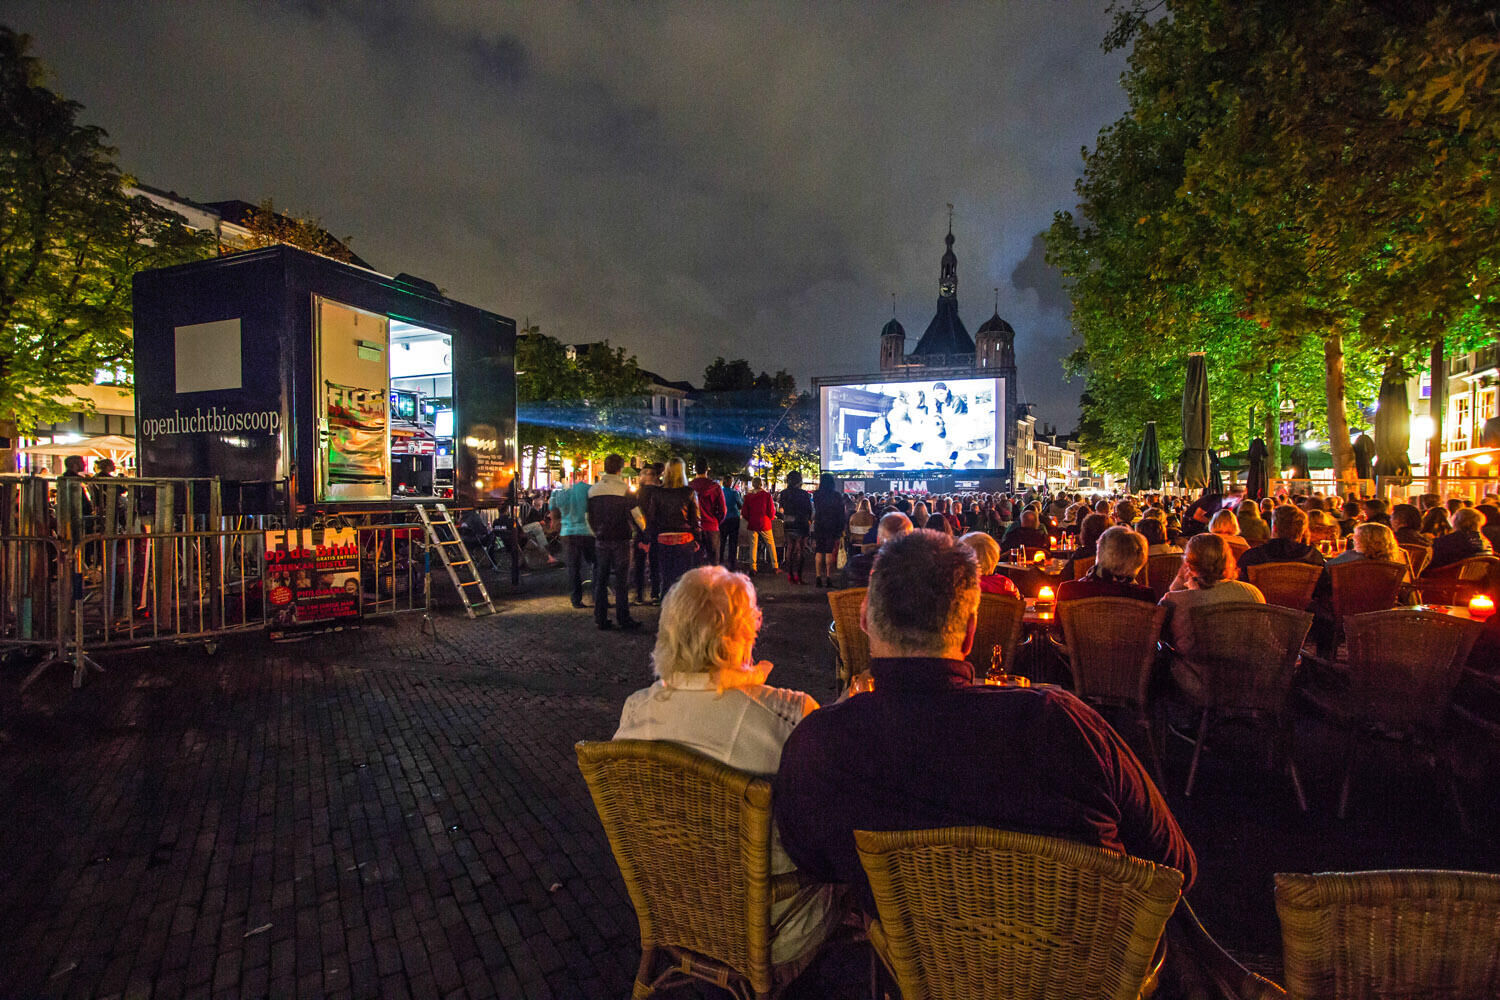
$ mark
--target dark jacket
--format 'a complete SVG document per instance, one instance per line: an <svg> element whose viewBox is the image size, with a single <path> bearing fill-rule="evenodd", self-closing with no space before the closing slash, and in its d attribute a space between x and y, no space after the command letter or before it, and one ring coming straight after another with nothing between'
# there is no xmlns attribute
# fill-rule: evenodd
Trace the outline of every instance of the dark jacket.
<svg viewBox="0 0 1500 1000"><path fill-rule="evenodd" d="M1098 597L1121 597L1135 599L1154 604L1158 601L1151 587L1144 585L1107 579L1095 573L1095 568L1091 568L1084 577L1065 581L1057 588L1057 602L1061 604L1067 601Z"/></svg>
<svg viewBox="0 0 1500 1000"><path fill-rule="evenodd" d="M699 532L699 523L695 490L688 486L672 488L661 486L653 490L646 499L644 513L647 523L646 535L653 540L663 533Z"/></svg>
<svg viewBox="0 0 1500 1000"><path fill-rule="evenodd" d="M1456 563L1473 556L1492 554L1492 549L1487 539L1478 531L1453 531L1433 541L1431 559L1424 572L1430 572L1436 568Z"/></svg>
<svg viewBox="0 0 1500 1000"><path fill-rule="evenodd" d="M780 493L778 500L782 513L785 529L789 531L799 531L805 534L810 530L810 525L813 514L812 496L802 487L789 487Z"/></svg>
<svg viewBox="0 0 1500 1000"><path fill-rule="evenodd" d="M1039 528L1023 528L1020 523L1016 522L1007 529L999 544L1002 552L1021 547L1046 549L1050 552L1051 544L1050 537L1047 532Z"/></svg>
<svg viewBox="0 0 1500 1000"><path fill-rule="evenodd" d="M848 518L843 497L836 492L824 492L820 490L813 493L812 502L814 513L814 530L817 535L824 538L837 538L842 536L848 523Z"/></svg>
<svg viewBox="0 0 1500 1000"><path fill-rule="evenodd" d="M784 848L800 870L816 880L852 885L869 913L874 905L853 841L853 830L909 830L971 825L1039 833L1130 854L1179 869L1190 886L1197 866L1193 851L1160 794L1133 753L1095 711L1061 688L975 686L971 664L960 660L908 658L871 660L874 691L816 711L798 724L785 745L773 787L773 810Z"/></svg>
<svg viewBox="0 0 1500 1000"><path fill-rule="evenodd" d="M631 512L637 505L637 500L629 491L628 486L621 476L606 473L590 488L587 505L587 519L597 541L603 544L631 541L635 526Z"/></svg>
<svg viewBox="0 0 1500 1000"><path fill-rule="evenodd" d="M1241 580L1248 581L1248 567L1275 562L1302 562L1310 565L1323 566L1326 560L1322 553L1311 545L1274 537L1264 544L1250 549L1241 555L1237 561Z"/></svg>
<svg viewBox="0 0 1500 1000"><path fill-rule="evenodd" d="M698 509L702 530L710 532L718 531L727 511L726 500L721 486L714 480L705 476L699 476L688 483L698 496Z"/></svg>

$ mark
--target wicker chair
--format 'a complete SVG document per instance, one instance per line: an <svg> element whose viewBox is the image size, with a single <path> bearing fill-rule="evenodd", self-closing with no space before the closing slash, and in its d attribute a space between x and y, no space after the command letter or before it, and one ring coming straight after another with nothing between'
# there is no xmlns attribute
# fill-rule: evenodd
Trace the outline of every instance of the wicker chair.
<svg viewBox="0 0 1500 1000"><path fill-rule="evenodd" d="M1247 567L1248 582L1260 589L1267 603L1298 611L1306 611L1312 601L1314 591L1323 573L1323 567L1301 562L1271 562Z"/></svg>
<svg viewBox="0 0 1500 1000"><path fill-rule="evenodd" d="M1350 616L1388 610L1394 607L1402 584L1407 577L1408 568L1404 560L1395 563L1362 559L1327 567L1332 586L1332 611L1339 622Z"/></svg>
<svg viewBox="0 0 1500 1000"><path fill-rule="evenodd" d="M860 620L861 608L868 589L862 587L831 591L827 595L833 618L833 636L838 652L838 677L841 691L853 676L868 669L870 658L868 638L861 627Z"/></svg>
<svg viewBox="0 0 1500 1000"><path fill-rule="evenodd" d="M1019 646L1025 609L1025 601L1009 594L995 594L981 593L975 638L968 656L978 678L983 678L991 664L994 647L999 645L1002 650L1002 662L1007 672L1015 673L1017 650Z"/></svg>
<svg viewBox="0 0 1500 1000"><path fill-rule="evenodd" d="M1167 593L1182 565L1182 555L1177 553L1165 553L1149 557L1143 582L1150 586L1158 601Z"/></svg>
<svg viewBox="0 0 1500 1000"><path fill-rule="evenodd" d="M1344 622L1348 645L1347 688L1334 694L1307 693L1328 715L1348 729L1345 771L1338 804L1338 817L1345 818L1360 736L1408 736L1424 746L1432 746L1442 739L1447 713L1467 658L1483 626L1439 612L1400 609L1353 616ZM1462 807L1450 772L1450 786L1463 818Z"/></svg>
<svg viewBox="0 0 1500 1000"><path fill-rule="evenodd" d="M1199 725L1184 794L1191 796L1204 746L1214 724L1237 717L1271 722L1272 738L1279 733L1285 746L1288 771L1299 806L1306 812L1306 800L1292 753L1292 729L1288 701L1302 646L1312 622L1312 614L1265 604L1238 603L1205 606L1189 609L1194 647L1184 661L1202 683L1196 695L1188 691L1189 699L1200 711Z"/></svg>
<svg viewBox="0 0 1500 1000"><path fill-rule="evenodd" d="M1398 871L1275 875L1275 898L1282 931L1285 981L1289 996L1298 1000L1336 1000L1396 997L1478 1000L1500 995L1500 875L1469 871Z"/></svg>
<svg viewBox="0 0 1500 1000"><path fill-rule="evenodd" d="M1411 569L1413 579L1421 575L1431 557L1431 546L1413 543L1402 543L1401 548L1406 552Z"/></svg>
<svg viewBox="0 0 1500 1000"><path fill-rule="evenodd" d="M1073 560L1073 579L1080 579L1084 577L1093 566L1097 558L1096 554L1095 555L1081 556Z"/></svg>
<svg viewBox="0 0 1500 1000"><path fill-rule="evenodd" d="M854 831L855 840L879 913L868 929L871 942L896 980L904 1000L1081 997L1135 1000L1160 966L1158 943L1180 897L1182 874L1174 869L1077 843L1034 835L970 827L896 832Z"/></svg>
<svg viewBox="0 0 1500 1000"><path fill-rule="evenodd" d="M1424 603L1451 605L1466 603L1476 593L1494 589L1500 582L1500 559L1493 556L1475 556L1429 571L1417 581Z"/></svg>
<svg viewBox="0 0 1500 1000"><path fill-rule="evenodd" d="M631 997L636 1000L695 979L712 983L740 998L772 998L811 962L817 948L791 965L772 966L772 905L794 896L807 884L795 874L771 875L771 783L669 742L619 740L576 743L575 752L638 918L643 953Z"/></svg>
<svg viewBox="0 0 1500 1000"><path fill-rule="evenodd" d="M1159 785L1165 785L1160 754L1147 711L1147 688L1156 658L1157 646L1167 609L1129 598L1101 597L1066 601L1056 607L1076 695L1093 705L1131 710L1144 732L1153 772Z"/></svg>

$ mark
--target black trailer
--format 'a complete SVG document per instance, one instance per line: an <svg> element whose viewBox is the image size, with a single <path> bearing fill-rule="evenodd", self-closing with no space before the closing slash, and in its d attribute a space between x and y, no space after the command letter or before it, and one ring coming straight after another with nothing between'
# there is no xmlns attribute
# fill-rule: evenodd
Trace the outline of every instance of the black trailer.
<svg viewBox="0 0 1500 1000"><path fill-rule="evenodd" d="M448 497L461 506L501 504L508 497L517 467L514 320L446 298L430 281L388 276L282 245L137 274L133 283L138 466L145 477L219 477L227 486L224 496L266 494L260 513L295 506L299 510L366 508ZM236 484L281 484L286 496L275 502L266 491L233 489Z"/></svg>

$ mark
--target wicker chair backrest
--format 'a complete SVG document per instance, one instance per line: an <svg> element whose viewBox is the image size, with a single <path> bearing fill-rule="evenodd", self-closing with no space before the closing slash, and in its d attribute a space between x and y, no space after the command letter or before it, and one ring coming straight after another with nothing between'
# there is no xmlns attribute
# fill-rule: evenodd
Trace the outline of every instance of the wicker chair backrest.
<svg viewBox="0 0 1500 1000"><path fill-rule="evenodd" d="M1285 984L1292 1000L1398 997L1480 1000L1500 994L1500 875L1474 872L1405 870L1340 873L1275 875L1275 899L1282 930Z"/></svg>
<svg viewBox="0 0 1500 1000"><path fill-rule="evenodd" d="M975 636L968 658L975 669L977 677L983 678L991 664L994 646L1002 647L1002 662L1008 672L1013 667L1020 638L1025 611L1024 600L1008 594L993 594L981 593Z"/></svg>
<svg viewBox="0 0 1500 1000"><path fill-rule="evenodd" d="M1129 598L1099 597L1064 602L1058 606L1058 614L1069 655L1075 693L1084 699L1140 707L1146 704L1146 690L1156 653L1157 642L1167 613L1165 608Z"/></svg>
<svg viewBox="0 0 1500 1000"><path fill-rule="evenodd" d="M868 589L861 587L830 591L827 596L835 627L840 657L847 675L851 677L868 669L870 658L868 638L860 624L861 607Z"/></svg>
<svg viewBox="0 0 1500 1000"><path fill-rule="evenodd" d="M1158 601L1167 593L1182 564L1182 555L1175 553L1165 553L1149 557L1146 569L1146 583L1150 586Z"/></svg>
<svg viewBox="0 0 1500 1000"><path fill-rule="evenodd" d="M1419 727L1434 731L1441 726L1475 640L1483 630L1480 624L1438 612L1400 609L1353 616L1343 622L1348 645L1348 688L1340 697L1341 708L1363 721L1392 728Z"/></svg>
<svg viewBox="0 0 1500 1000"><path fill-rule="evenodd" d="M1362 559L1327 567L1332 584L1332 603L1335 616L1340 619L1355 615L1392 609L1408 570L1405 561L1394 563Z"/></svg>
<svg viewBox="0 0 1500 1000"><path fill-rule="evenodd" d="M1301 562L1271 562L1248 567L1247 574L1250 583L1261 591L1267 603L1299 611L1307 610L1312 600L1314 591L1323 572L1323 567Z"/></svg>
<svg viewBox="0 0 1500 1000"><path fill-rule="evenodd" d="M1041 836L972 827L894 832L855 831L856 845L873 891L879 919L870 936L891 968L905 1000L965 1000L1082 997L1135 1000L1151 970L1161 934L1180 897L1182 874L1174 869L1081 844Z"/></svg>
<svg viewBox="0 0 1500 1000"><path fill-rule="evenodd" d="M1204 681L1205 707L1222 710L1280 712L1285 705L1302 646L1312 622L1313 615L1267 604L1234 603L1202 606L1189 609L1194 644L1190 661Z"/></svg>

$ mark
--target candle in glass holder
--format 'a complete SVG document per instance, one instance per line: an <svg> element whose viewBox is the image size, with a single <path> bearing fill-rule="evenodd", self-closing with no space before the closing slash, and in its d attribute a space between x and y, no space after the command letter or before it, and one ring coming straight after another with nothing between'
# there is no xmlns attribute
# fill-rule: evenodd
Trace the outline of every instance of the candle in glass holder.
<svg viewBox="0 0 1500 1000"><path fill-rule="evenodd" d="M1033 561L1038 564L1044 563L1046 559L1046 554L1042 551L1037 551L1033 557Z"/></svg>
<svg viewBox="0 0 1500 1000"><path fill-rule="evenodd" d="M1495 613L1495 603L1489 596L1482 594L1477 594L1470 599L1468 606L1471 618L1481 622L1485 621Z"/></svg>
<svg viewBox="0 0 1500 1000"><path fill-rule="evenodd" d="M1039 605L1049 605L1055 600L1054 590L1050 586L1044 585L1038 590L1037 601Z"/></svg>

